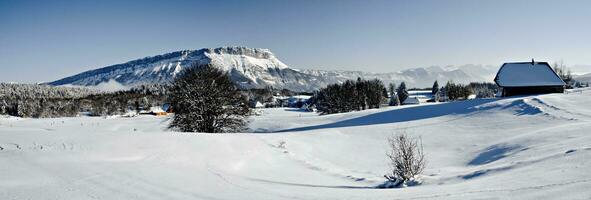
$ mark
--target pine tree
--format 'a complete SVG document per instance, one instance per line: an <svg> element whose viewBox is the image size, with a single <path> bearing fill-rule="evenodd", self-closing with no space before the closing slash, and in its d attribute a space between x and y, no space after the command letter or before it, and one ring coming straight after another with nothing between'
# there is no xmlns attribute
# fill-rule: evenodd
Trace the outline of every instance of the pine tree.
<svg viewBox="0 0 591 200"><path fill-rule="evenodd" d="M376 79L366 81L367 87L368 88L365 94L367 101L368 106L370 109L373 108L379 108L382 102L384 97L383 92L385 88L383 84L380 80Z"/></svg>
<svg viewBox="0 0 591 200"><path fill-rule="evenodd" d="M433 100L436 102L440 101L439 100L439 89L440 91L439 85L437 80L435 80L434 85L433 83L432 90Z"/></svg>
<svg viewBox="0 0 591 200"><path fill-rule="evenodd" d="M432 94L435 95L439 92L439 88L438 81L436 80L433 85L432 88Z"/></svg>
<svg viewBox="0 0 591 200"><path fill-rule="evenodd" d="M356 84L356 89L357 93L356 98L359 110L365 110L367 106L367 102L366 95L363 95L367 93L368 87L367 83L364 81L359 77L358 78Z"/></svg>
<svg viewBox="0 0 591 200"><path fill-rule="evenodd" d="M457 95L456 96L457 91L454 83L451 80L447 82L445 87L446 95L449 101L450 100L455 100Z"/></svg>
<svg viewBox="0 0 591 200"><path fill-rule="evenodd" d="M397 91L398 98L400 102L404 102L408 97L409 96L406 86L405 82L402 82L398 88Z"/></svg>

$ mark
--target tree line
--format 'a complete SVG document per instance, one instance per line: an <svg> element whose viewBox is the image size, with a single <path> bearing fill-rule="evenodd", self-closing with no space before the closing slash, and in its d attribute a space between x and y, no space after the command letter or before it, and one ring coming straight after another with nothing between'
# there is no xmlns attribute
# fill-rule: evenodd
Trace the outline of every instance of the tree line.
<svg viewBox="0 0 591 200"><path fill-rule="evenodd" d="M410 96L405 82L401 82L398 86L392 82L386 88L380 80L365 80L358 78L356 81L348 80L342 83L329 85L321 89L314 94L310 102L315 106L319 113L326 114L340 113L368 109L377 108L386 103L390 106L395 106L402 105ZM468 84L457 84L452 81L448 81L442 88L436 80L431 88L425 88L419 90L430 90L433 96L429 101L435 102L440 101L454 101L458 100L469 99L471 95L475 95L475 98L489 98L494 97L499 88L493 83L479 83L475 82Z"/></svg>
<svg viewBox="0 0 591 200"><path fill-rule="evenodd" d="M150 84L137 86L125 91L109 92L102 92L85 88L63 87L56 87L34 84L18 84L0 83L0 114L24 117L44 118L51 117L69 117L76 116L81 112L94 116L102 116L123 114L129 111L135 111L146 110L153 106L160 106L169 101L169 92L171 85ZM343 83L329 85L312 94L312 97L308 103L313 104L321 114L339 113L366 109L377 108L387 103L391 106L401 105L409 96L406 85L403 81L398 87L394 84L389 84L387 89L380 80L364 80L359 78L355 81L350 80ZM471 83L467 85L457 84L450 81L445 86L440 88L436 80L432 89L434 101L439 101L440 95L448 98L440 100L455 100L466 99L470 94L475 94L477 98L484 98L493 97L497 90L496 85L489 83ZM269 88L256 89L238 89L246 98L249 105L257 101L262 102L271 102L274 95L278 94L286 96L294 95L293 91Z"/></svg>
<svg viewBox="0 0 591 200"><path fill-rule="evenodd" d="M53 117L71 117L76 116L82 111L94 116L102 116L119 114L123 114L129 110L134 110L138 111L153 106L162 105L166 100L166 86L160 85L142 85L126 91L108 92L102 92L85 88L63 87L54 87L45 85L29 84L20 84L0 83L0 114L22 117L44 118Z"/></svg>

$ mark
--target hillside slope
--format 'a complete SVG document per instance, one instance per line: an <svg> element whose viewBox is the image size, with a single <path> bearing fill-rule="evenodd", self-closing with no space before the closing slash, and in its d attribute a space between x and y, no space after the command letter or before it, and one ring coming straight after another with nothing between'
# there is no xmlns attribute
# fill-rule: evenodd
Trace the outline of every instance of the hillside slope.
<svg viewBox="0 0 591 200"><path fill-rule="evenodd" d="M591 128L591 90L576 93L558 94L397 107L323 116L294 110L266 109L261 116L254 117L250 128L257 132L276 132L261 134L207 134L173 133L165 131L166 119L146 116L135 118L94 118L26 119L4 117L0 119L0 190L0 199L243 199L247 197L251 199L406 199L410 198L433 199L582 199L591 196L591 138L587 131ZM385 156L386 138L395 133L402 133L421 138L428 161L422 185L401 189L375 189L383 180L382 176L388 169Z"/></svg>
<svg viewBox="0 0 591 200"><path fill-rule="evenodd" d="M591 83L591 73L586 73L588 74L578 75L574 76L574 79L577 81L584 83Z"/></svg>

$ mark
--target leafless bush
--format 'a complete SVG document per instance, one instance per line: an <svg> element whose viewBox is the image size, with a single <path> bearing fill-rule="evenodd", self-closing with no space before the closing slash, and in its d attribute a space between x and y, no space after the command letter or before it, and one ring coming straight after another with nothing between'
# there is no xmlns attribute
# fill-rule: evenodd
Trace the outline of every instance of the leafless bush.
<svg viewBox="0 0 591 200"><path fill-rule="evenodd" d="M417 175L421 174L425 167L426 163L422 145L418 139L411 138L404 134L400 134L392 136L388 139L390 150L386 153L391 165L391 172L383 176L388 180L389 183L387 187L397 187L403 185L407 185L410 181L414 182Z"/></svg>

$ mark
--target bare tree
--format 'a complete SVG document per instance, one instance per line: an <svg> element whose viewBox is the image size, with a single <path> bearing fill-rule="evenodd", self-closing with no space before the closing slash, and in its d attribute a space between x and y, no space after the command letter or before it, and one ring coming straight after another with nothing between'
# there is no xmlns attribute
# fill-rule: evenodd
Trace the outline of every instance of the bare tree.
<svg viewBox="0 0 591 200"><path fill-rule="evenodd" d="M410 181L414 181L417 175L421 174L425 167L426 162L422 146L418 139L410 138L404 134L400 134L388 138L390 150L386 154L389 159L391 167L391 172L383 176L391 183L390 187L397 187L403 185L407 185Z"/></svg>
<svg viewBox="0 0 591 200"><path fill-rule="evenodd" d="M247 103L246 96L241 93L228 74L213 66L209 65L195 65L187 69L175 79L170 90L170 101L175 113L173 120L169 126L184 132L204 132L209 133L232 132L238 132L244 130L247 123L245 119L250 113Z"/></svg>
<svg viewBox="0 0 591 200"><path fill-rule="evenodd" d="M553 69L566 84L567 89L571 89L575 83L575 82L572 75L572 71L565 65L563 60L558 61L560 62L554 62L553 67Z"/></svg>

